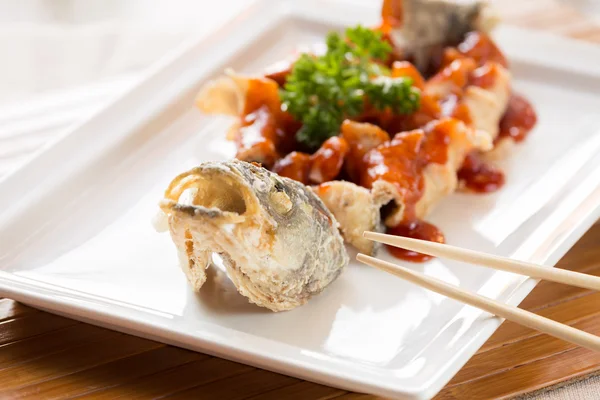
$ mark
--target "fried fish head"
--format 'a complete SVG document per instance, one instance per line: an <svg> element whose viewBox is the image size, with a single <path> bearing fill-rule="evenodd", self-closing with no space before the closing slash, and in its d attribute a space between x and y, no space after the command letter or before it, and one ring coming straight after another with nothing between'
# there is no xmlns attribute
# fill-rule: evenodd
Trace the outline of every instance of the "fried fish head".
<svg viewBox="0 0 600 400"><path fill-rule="evenodd" d="M183 270L196 290L201 288L206 279L205 269L210 265L213 252L220 255L230 278L240 293L256 304L274 311L288 310L303 304L330 284L349 262L335 217L309 188L296 181L281 177L263 168L243 161L234 160L225 162L207 162L176 177L170 184L160 205L167 217L170 234L179 252Z"/></svg>

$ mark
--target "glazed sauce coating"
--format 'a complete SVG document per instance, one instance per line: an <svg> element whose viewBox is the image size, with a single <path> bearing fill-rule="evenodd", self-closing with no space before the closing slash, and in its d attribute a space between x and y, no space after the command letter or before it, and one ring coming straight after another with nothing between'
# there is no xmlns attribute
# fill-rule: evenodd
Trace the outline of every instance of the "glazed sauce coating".
<svg viewBox="0 0 600 400"><path fill-rule="evenodd" d="M310 154L295 151L288 154L276 162L272 170L281 176L296 180L304 184L309 184L309 173L312 163Z"/></svg>
<svg viewBox="0 0 600 400"><path fill-rule="evenodd" d="M423 195L424 185L421 172L422 167L419 155L426 134L422 129L411 131L397 134L391 142L387 142L366 154L364 158L364 168L360 182L362 186L371 189L375 181L384 180L396 186L397 190L403 198L406 206L405 211L405 219L412 220L416 218L414 206Z"/></svg>
<svg viewBox="0 0 600 400"><path fill-rule="evenodd" d="M253 112L259 108L266 106L273 115L277 115L281 110L281 103L278 92L279 88L276 82L272 80L264 78L255 78L249 80L243 113L245 115Z"/></svg>
<svg viewBox="0 0 600 400"><path fill-rule="evenodd" d="M270 168L279 157L280 153L287 153L297 146L295 139L295 133L301 125L291 117L291 115L281 110L281 103L278 92L279 88L276 82L270 79L262 78L257 78L249 80L243 113L240 117L240 127L235 136L238 151L236 158L248 161L256 161Z"/></svg>
<svg viewBox="0 0 600 400"><path fill-rule="evenodd" d="M428 124L424 128L426 136L421 149L421 163L425 166L430 163L445 164L448 159L448 147L450 143L453 132L460 128L458 120L451 118L444 118Z"/></svg>
<svg viewBox="0 0 600 400"><path fill-rule="evenodd" d="M422 127L431 122L444 116L440 103L434 96L427 93L421 93L420 108L412 114L406 115L391 114L389 115L380 115L379 118L374 118L373 122L380 126L388 132L392 133L396 133L414 130Z"/></svg>
<svg viewBox="0 0 600 400"><path fill-rule="evenodd" d="M454 119L446 118L428 124L422 129L397 134L392 140L368 152L364 158L364 168L360 183L367 188L372 188L374 181L383 180L395 185L404 201L405 207L402 225L409 225L418 220L415 207L417 203L421 198L424 192L423 168L430 163L445 164L447 160L448 148L452 132L461 123Z"/></svg>
<svg viewBox="0 0 600 400"><path fill-rule="evenodd" d="M349 150L345 163L345 169L350 178L354 182L358 182L363 169L363 158L366 153L372 149L390 140L388 133L376 125L346 120L342 123L341 130L341 135L348 144Z"/></svg>
<svg viewBox="0 0 600 400"><path fill-rule="evenodd" d="M498 73L497 69L498 64L491 62L487 62L473 71L470 76L469 83L472 85L477 86L483 88L490 88L495 84Z"/></svg>
<svg viewBox="0 0 600 400"><path fill-rule="evenodd" d="M382 33L382 39L392 46L392 51L384 64L390 67L394 61L401 61L406 59L402 49L394 45L391 35L393 29L400 27L402 25L403 15L403 0L384 0L381 11L382 23L377 27L373 29Z"/></svg>
<svg viewBox="0 0 600 400"><path fill-rule="evenodd" d="M243 116L239 130L236 136L237 151L236 158L248 161L255 161L270 167L278 157L278 154L275 145L278 139L277 128L277 123L274 116L265 105Z"/></svg>
<svg viewBox="0 0 600 400"><path fill-rule="evenodd" d="M522 96L513 93L511 97L506 111L500 122L500 132L498 138L509 137L518 142L523 141L529 132L535 125L537 122L537 118L536 113L531 104Z"/></svg>
<svg viewBox="0 0 600 400"><path fill-rule="evenodd" d="M463 102L458 102L455 107L453 112L452 112L451 116L463 122L468 125L472 125L472 120L471 116L470 111L466 104L462 103Z"/></svg>
<svg viewBox="0 0 600 400"><path fill-rule="evenodd" d="M387 229L389 234L397 235L444 243L445 239L441 231L433 225L419 219L416 213L416 205L424 193L423 169L430 163L445 164L448 160L448 147L454 131L460 128L458 119L445 118L428 124L422 129L398 134L389 142L384 144L369 152L365 157L366 172L361 181L364 186L370 188L376 180L382 179L395 185L403 198L405 207L403 219L398 226ZM398 258L414 262L424 262L432 257L426 255L388 246L390 253Z"/></svg>
<svg viewBox="0 0 600 400"><path fill-rule="evenodd" d="M392 65L391 76L394 78L403 77L407 77L413 79L413 86L414 86L422 90L425 88L425 80L421 74L413 64L407 61L395 61Z"/></svg>
<svg viewBox="0 0 600 400"><path fill-rule="evenodd" d="M413 125L408 127L408 130L415 129L419 127L423 126L432 121L441 117L441 108L438 101L432 96L428 95L425 92L421 97L421 106L418 111L413 114L409 116L409 122ZM393 132L399 132L399 130Z"/></svg>
<svg viewBox="0 0 600 400"><path fill-rule="evenodd" d="M311 157L312 161L309 174L309 180L313 183L319 184L325 182L333 180L339 175L345 158L349 151L349 146L346 140L341 137L331 137L324 142L321 146Z"/></svg>
<svg viewBox="0 0 600 400"><path fill-rule="evenodd" d="M461 101L461 97L455 94L451 94L441 101L441 110L442 108L441 116L451 117L455 118L463 122L468 125L472 125L472 120L469 108Z"/></svg>
<svg viewBox="0 0 600 400"><path fill-rule="evenodd" d="M240 127L235 137L238 151L235 157L246 161L256 161L270 168L278 157L276 145L282 133L278 132L279 128L277 118L280 111L280 102L277 85L274 81L266 79L253 79L249 81L244 110L241 116Z"/></svg>
<svg viewBox="0 0 600 400"><path fill-rule="evenodd" d="M458 178L464 182L466 188L478 193L487 193L496 191L504 185L505 179L503 172L496 168L485 163L477 152L471 152L466 157L461 168L458 172Z"/></svg>
<svg viewBox="0 0 600 400"><path fill-rule="evenodd" d="M443 234L436 226L424 221L419 220L408 224L402 224L396 227L387 229L388 234L401 236L441 243L445 243L445 238ZM386 245L389 252L396 257L407 261L416 262L424 262L433 258L432 256L392 246Z"/></svg>
<svg viewBox="0 0 600 400"><path fill-rule="evenodd" d="M457 48L460 53L475 60L479 65L483 65L488 61L493 61L498 63L504 67L508 67L508 62L502 53L489 36L481 32L474 31L467 34L464 40L459 44Z"/></svg>
<svg viewBox="0 0 600 400"><path fill-rule="evenodd" d="M380 29L384 32L388 32L393 28L399 27L402 23L403 15L403 7L402 0L384 0L383 2L381 14L382 20L382 25Z"/></svg>
<svg viewBox="0 0 600 400"><path fill-rule="evenodd" d="M441 70L445 68L454 61L458 59L466 58L466 56L453 47L449 47L449 48L444 49L442 57L439 68Z"/></svg>
<svg viewBox="0 0 600 400"><path fill-rule="evenodd" d="M469 58L462 58L454 61L444 68L430 79L429 83L436 84L451 84L451 90L455 93L461 93L462 89L466 87L470 80L471 73L477 68L477 65L473 59Z"/></svg>

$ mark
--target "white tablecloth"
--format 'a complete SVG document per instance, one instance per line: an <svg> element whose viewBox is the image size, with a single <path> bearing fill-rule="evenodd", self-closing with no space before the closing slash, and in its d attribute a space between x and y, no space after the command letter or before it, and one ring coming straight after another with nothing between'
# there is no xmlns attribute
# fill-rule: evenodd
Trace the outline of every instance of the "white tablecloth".
<svg viewBox="0 0 600 400"><path fill-rule="evenodd" d="M251 0L222 0L211 2L204 0L155 0L151 2L143 0L36 0L6 1L0 0L0 91L0 176L22 165L34 152L70 125L85 118L135 83L143 70L178 45L206 34L222 24L238 10L249 4Z"/></svg>
<svg viewBox="0 0 600 400"><path fill-rule="evenodd" d="M0 177L19 167L45 144L73 124L85 118L134 84L142 71L183 41L206 34L219 25L251 0L154 0L36 0L6 1L0 0L0 124ZM594 377L554 390L526 396L535 400L582 399L600 399L600 377Z"/></svg>

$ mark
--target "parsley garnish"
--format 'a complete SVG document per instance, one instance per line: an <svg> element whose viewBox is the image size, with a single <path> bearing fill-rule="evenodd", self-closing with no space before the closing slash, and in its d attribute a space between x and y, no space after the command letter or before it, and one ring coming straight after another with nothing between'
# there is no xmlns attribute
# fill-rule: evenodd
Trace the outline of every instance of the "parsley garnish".
<svg viewBox="0 0 600 400"><path fill-rule="evenodd" d="M395 113L406 114L416 111L419 107L420 91L412 86L412 81L409 77L392 78L383 63L389 56L392 50L390 45L382 39L381 33L361 26L346 29L345 38L334 32L327 34L327 52L319 57L303 53L296 62L281 92L283 108L303 124L297 135L298 141L312 148L316 148L329 137L337 135L343 119L355 117L363 113L367 100L370 105L381 111L388 109Z"/></svg>

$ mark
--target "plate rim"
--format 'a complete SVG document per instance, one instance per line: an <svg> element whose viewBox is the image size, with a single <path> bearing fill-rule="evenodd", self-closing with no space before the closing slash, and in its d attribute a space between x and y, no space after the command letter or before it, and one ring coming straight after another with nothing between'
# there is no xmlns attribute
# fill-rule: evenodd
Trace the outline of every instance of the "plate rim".
<svg viewBox="0 0 600 400"><path fill-rule="evenodd" d="M499 326L502 320L496 317L491 318L473 336L469 343L458 352L453 359L445 361L441 370L421 386L396 386L388 375L379 378L366 374L354 376L352 371L328 368L309 362L303 362L292 356L277 357L247 348L243 340L236 345L212 339L171 330L157 322L149 323L131 317L138 312L117 303L106 307L110 302L102 302L101 297L74 291L68 289L41 283L0 270L0 295L53 312L90 323L176 345L217 355L221 357L331 385L343 387L358 391L368 390L373 393L410 399L424 399L432 397L448 382ZM82 132L105 118L126 100L135 97L160 75L185 61L186 55L197 52L197 48L211 42L218 36L219 29L199 40L185 43L159 61L141 78L139 82L101 110L65 133L31 157L26 165L0 180L0 188L15 186L23 179L32 179L43 160L39 157L52 157L69 138L85 136ZM582 59L600 60L600 48L586 43L543 32L534 32L518 28L500 27L499 36L511 31L525 32L533 40L546 49L562 48ZM592 192L599 200L588 206L586 215L562 240L562 244L547 256L553 265L600 216L600 190ZM290 14L295 17L313 19L315 13L306 8L314 1L310 0L295 9L286 1L278 8L272 8L271 23L276 23L276 19ZM591 67L598 64L582 63L574 64L572 56L562 58L552 65L556 68L567 68L581 74L600 79L600 72ZM537 282L531 279L523 281L508 298L507 303L517 305L531 292ZM248 10L263 10L274 5L267 0L256 0L232 19L241 22L249 22ZM529 54L514 48L508 59L521 59L543 65L549 61L543 54ZM5 208L6 212L0 213L0 229L4 218L10 217L11 209ZM163 103L167 103L169 99L178 97L179 92L175 91ZM272 26L265 23L259 34ZM161 109L161 103L156 103L153 107ZM114 307L124 309L115 314ZM295 347L278 342L278 346ZM325 13L320 12L318 17L322 19ZM139 117L144 121L149 115ZM0 199L0 206L7 200ZM214 325L226 330L231 328ZM253 337L267 341L271 339ZM174 336L181 339L170 340ZM86 314L91 312L94 318Z"/></svg>

